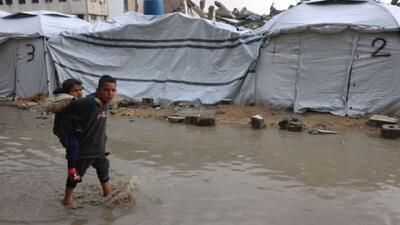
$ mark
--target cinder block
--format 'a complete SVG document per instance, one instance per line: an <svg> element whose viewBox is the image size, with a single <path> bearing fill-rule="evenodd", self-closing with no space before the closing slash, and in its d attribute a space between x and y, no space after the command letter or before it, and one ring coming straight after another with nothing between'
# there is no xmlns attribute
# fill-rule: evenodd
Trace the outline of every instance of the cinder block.
<svg viewBox="0 0 400 225"><path fill-rule="evenodd" d="M183 123L185 121L185 117L180 116L176 115L169 115L167 118L167 120L171 123Z"/></svg>
<svg viewBox="0 0 400 225"><path fill-rule="evenodd" d="M215 119L214 117L210 117L200 116L199 118L198 116L197 122L197 126L214 126L215 124Z"/></svg>
<svg viewBox="0 0 400 225"><path fill-rule="evenodd" d="M252 116L251 119L252 128L255 129L261 129L266 127L266 125L264 121L263 117L262 117L259 115L254 115L256 116Z"/></svg>
<svg viewBox="0 0 400 225"><path fill-rule="evenodd" d="M383 138L392 139L396 139L400 137L400 126L398 125L397 125L386 124L381 127L381 137Z"/></svg>

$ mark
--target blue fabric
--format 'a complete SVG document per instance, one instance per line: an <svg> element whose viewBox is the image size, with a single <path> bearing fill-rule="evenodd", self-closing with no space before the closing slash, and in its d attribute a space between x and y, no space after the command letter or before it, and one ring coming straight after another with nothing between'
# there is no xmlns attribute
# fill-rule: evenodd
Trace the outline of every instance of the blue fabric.
<svg viewBox="0 0 400 225"><path fill-rule="evenodd" d="M63 92L62 88L58 88L54 90L53 93L54 95L63 93Z"/></svg>
<svg viewBox="0 0 400 225"><path fill-rule="evenodd" d="M70 135L68 139L67 155L68 167L69 168L74 168L76 165L77 160L79 156L79 142L78 138L74 135Z"/></svg>

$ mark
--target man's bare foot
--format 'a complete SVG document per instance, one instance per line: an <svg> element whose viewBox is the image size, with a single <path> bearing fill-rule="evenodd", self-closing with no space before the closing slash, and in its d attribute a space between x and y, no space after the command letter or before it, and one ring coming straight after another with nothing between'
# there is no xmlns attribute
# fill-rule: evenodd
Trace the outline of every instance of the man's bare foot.
<svg viewBox="0 0 400 225"><path fill-rule="evenodd" d="M110 182L106 181L108 182L102 183L101 182L102 192L103 190L103 195L104 197L110 195L111 195L111 187Z"/></svg>
<svg viewBox="0 0 400 225"><path fill-rule="evenodd" d="M62 200L62 204L66 206L68 206L72 205L72 200L68 199L63 198L65 199Z"/></svg>

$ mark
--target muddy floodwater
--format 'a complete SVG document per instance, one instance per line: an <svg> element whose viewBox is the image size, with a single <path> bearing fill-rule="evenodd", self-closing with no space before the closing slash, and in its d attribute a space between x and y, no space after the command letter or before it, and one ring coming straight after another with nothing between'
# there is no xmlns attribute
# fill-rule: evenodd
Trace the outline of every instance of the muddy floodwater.
<svg viewBox="0 0 400 225"><path fill-rule="evenodd" d="M108 117L108 146L110 153L112 182L114 186L115 198L102 199L94 170L90 169L76 189L72 207L64 207L61 203L66 173L65 151L51 133L52 118L42 118L39 114L1 106L0 113L0 224L65 224L72 225L95 224L188 225L268 225L400 225L400 140L383 140L377 135L352 132L323 136L287 132L272 128L253 130L243 125L218 125L214 127L199 127L147 119L129 119L118 117Z"/></svg>

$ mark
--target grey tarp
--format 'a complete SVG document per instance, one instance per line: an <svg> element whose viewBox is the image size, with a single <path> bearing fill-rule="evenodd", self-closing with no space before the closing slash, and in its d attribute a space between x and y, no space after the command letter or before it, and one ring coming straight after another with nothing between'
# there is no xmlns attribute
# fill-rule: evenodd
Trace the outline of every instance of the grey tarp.
<svg viewBox="0 0 400 225"><path fill-rule="evenodd" d="M60 81L70 78L78 78L82 80L87 93L94 91L99 77L104 74L110 74L118 79L118 93L125 96L136 98L154 98L160 102L179 101L198 101L204 103L214 103L224 98L232 98L239 90L246 76L251 65L257 58L263 36L237 32L233 27L198 18L192 18L179 13L169 14L154 17L137 14L129 12L110 21L100 23L93 27L76 32L66 32L49 39L49 49Z"/></svg>
<svg viewBox="0 0 400 225"><path fill-rule="evenodd" d="M260 52L256 68L256 75L247 77L254 83L254 95L247 96L262 104L274 107L293 107L295 112L303 112L308 109L332 113L340 115L358 115L368 113L400 113L400 37L398 33L400 25L400 7L382 4L372 1L336 1L322 0L312 3L307 3L291 8L268 21L264 27L257 31L266 34L267 40Z"/></svg>

